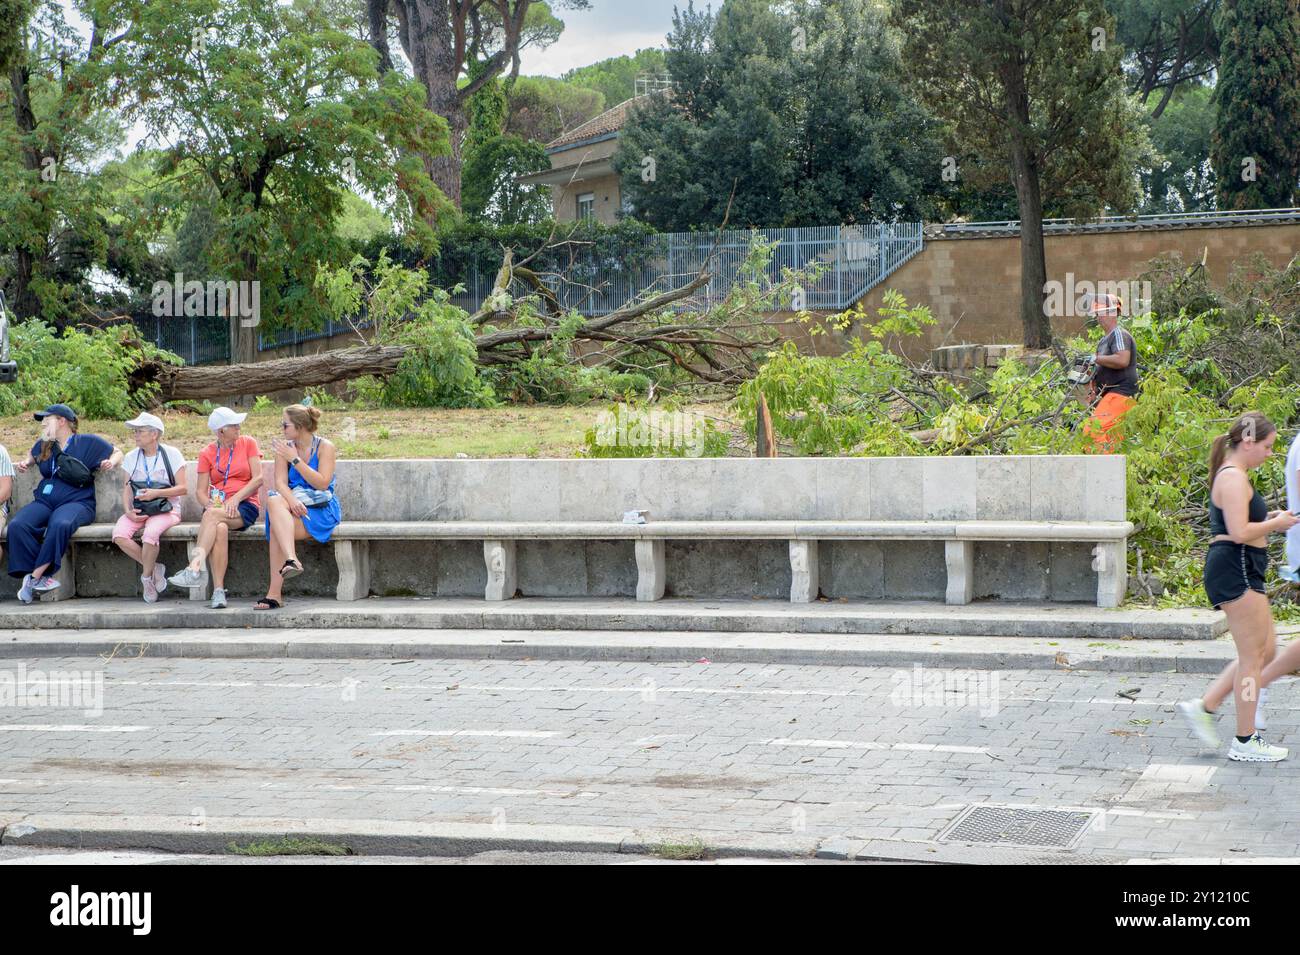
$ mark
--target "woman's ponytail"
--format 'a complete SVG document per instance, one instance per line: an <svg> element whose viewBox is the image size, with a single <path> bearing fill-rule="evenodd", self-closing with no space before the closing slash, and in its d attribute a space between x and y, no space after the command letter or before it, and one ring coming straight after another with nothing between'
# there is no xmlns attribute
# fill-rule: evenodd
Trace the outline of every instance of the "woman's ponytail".
<svg viewBox="0 0 1300 955"><path fill-rule="evenodd" d="M1276 431L1276 427L1263 413L1256 411L1247 411L1236 419L1226 434L1218 436L1213 443L1210 456L1209 485L1212 491L1215 478L1230 450L1234 450L1245 440L1261 441L1266 439Z"/></svg>
<svg viewBox="0 0 1300 955"><path fill-rule="evenodd" d="M1212 491L1215 478L1225 459L1231 439L1226 433L1215 438L1212 445L1209 464L1209 474L1208 483Z"/></svg>

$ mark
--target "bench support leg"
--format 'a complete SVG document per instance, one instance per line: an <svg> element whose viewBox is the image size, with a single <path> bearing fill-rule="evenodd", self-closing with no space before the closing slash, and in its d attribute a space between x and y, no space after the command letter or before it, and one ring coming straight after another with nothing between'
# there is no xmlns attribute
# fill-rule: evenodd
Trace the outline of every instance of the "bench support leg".
<svg viewBox="0 0 1300 955"><path fill-rule="evenodd" d="M484 540L484 555L488 578L484 598L489 601L499 601L513 598L517 589L516 562L516 549L514 540Z"/></svg>
<svg viewBox="0 0 1300 955"><path fill-rule="evenodd" d="M792 574L790 600L794 603L807 603L815 601L819 594L819 542L814 540L790 540L789 545L789 556Z"/></svg>
<svg viewBox="0 0 1300 955"><path fill-rule="evenodd" d="M1097 604L1098 608L1113 608L1119 606L1125 597L1127 584L1126 541L1099 542L1093 549L1093 569L1098 573Z"/></svg>
<svg viewBox="0 0 1300 955"><path fill-rule="evenodd" d="M970 541L961 541L947 540L945 544L945 558L947 573L946 603L950 605L960 605L969 604L973 597L973 565L974 543Z"/></svg>
<svg viewBox="0 0 1300 955"><path fill-rule="evenodd" d="M655 601L664 597L666 577L665 568L665 542L661 539L640 539L635 541L635 555L638 572L637 592L636 596L638 601Z"/></svg>
<svg viewBox="0 0 1300 955"><path fill-rule="evenodd" d="M188 588L189 594L188 599L192 601L205 601L207 598L207 585ZM186 541L187 557L187 561L192 561L197 547L197 542L193 540Z"/></svg>
<svg viewBox="0 0 1300 955"><path fill-rule="evenodd" d="M52 602L64 600L75 597L75 556L76 548L75 544L70 544L64 556L59 571L52 576L60 582L60 587L52 591L39 595L40 602Z"/></svg>
<svg viewBox="0 0 1300 955"><path fill-rule="evenodd" d="M363 599L369 596L370 588L370 563L369 542L361 540L335 540L334 545L338 574L336 596L339 601L353 601Z"/></svg>

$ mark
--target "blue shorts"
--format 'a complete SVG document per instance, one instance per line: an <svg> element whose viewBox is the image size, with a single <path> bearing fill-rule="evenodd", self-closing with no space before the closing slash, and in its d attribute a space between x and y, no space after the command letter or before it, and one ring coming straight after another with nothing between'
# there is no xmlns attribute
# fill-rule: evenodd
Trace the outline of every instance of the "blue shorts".
<svg viewBox="0 0 1300 955"><path fill-rule="evenodd" d="M255 502L248 500L243 500L238 505L238 511L240 516L243 520L243 524L240 530L246 530L257 522L260 512L259 508Z"/></svg>

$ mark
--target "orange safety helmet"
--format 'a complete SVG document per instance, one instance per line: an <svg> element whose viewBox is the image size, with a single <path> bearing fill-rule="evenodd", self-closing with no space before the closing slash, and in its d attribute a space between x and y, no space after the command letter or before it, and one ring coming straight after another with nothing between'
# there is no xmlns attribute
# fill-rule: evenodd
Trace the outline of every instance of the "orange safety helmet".
<svg viewBox="0 0 1300 955"><path fill-rule="evenodd" d="M1113 316L1117 317L1123 313L1124 302L1118 295L1110 293L1099 293L1090 297L1089 311L1092 317L1097 317L1101 315Z"/></svg>

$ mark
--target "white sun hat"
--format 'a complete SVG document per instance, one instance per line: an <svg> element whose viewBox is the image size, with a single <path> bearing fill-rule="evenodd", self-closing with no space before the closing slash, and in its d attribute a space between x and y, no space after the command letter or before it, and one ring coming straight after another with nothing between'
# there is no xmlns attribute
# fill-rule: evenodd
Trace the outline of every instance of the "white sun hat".
<svg viewBox="0 0 1300 955"><path fill-rule="evenodd" d="M148 427L157 430L160 434L164 432L164 422L156 416L146 412L140 414L135 418L126 422L126 426L132 428Z"/></svg>
<svg viewBox="0 0 1300 955"><path fill-rule="evenodd" d="M219 407L210 414L208 421L208 426L211 431L215 432L226 426L242 424L248 415L244 413L238 413L227 407Z"/></svg>

